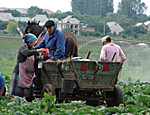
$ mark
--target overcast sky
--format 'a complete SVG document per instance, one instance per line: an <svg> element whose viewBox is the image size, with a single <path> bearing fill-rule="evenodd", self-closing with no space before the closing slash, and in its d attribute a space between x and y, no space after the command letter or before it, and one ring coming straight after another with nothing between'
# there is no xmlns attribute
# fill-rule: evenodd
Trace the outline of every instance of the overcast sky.
<svg viewBox="0 0 150 115"><path fill-rule="evenodd" d="M58 11L56 10L61 10L62 12L71 11L71 0L0 0L0 7L16 8L30 8L32 6L36 6L43 9L48 9L54 12ZM149 8L147 12L148 15L150 15L150 0L142 0L143 3L144 1ZM118 2L122 1L120 0L114 0L114 9L115 9L114 11L116 12L118 4Z"/></svg>

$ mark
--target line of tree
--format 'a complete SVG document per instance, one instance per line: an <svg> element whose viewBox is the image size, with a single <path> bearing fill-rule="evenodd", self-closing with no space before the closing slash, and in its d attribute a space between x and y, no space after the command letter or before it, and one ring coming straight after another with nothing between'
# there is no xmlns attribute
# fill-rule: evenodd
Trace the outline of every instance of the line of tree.
<svg viewBox="0 0 150 115"><path fill-rule="evenodd" d="M114 7L113 1L115 0L72 0L71 3L72 8L72 12L76 13L91 15L98 15L102 17L102 18L104 17L109 13L113 13L114 10L113 5ZM125 15L131 18L135 16L135 15L144 14L145 10L146 12L147 7L145 3L140 0L121 0L121 2L119 4L117 13Z"/></svg>
<svg viewBox="0 0 150 115"><path fill-rule="evenodd" d="M73 12L78 13L78 12L82 14L93 15L100 15L101 17L105 17L107 13L113 12L114 10L113 5L114 7L113 2L113 0L72 0L71 2L72 10Z"/></svg>

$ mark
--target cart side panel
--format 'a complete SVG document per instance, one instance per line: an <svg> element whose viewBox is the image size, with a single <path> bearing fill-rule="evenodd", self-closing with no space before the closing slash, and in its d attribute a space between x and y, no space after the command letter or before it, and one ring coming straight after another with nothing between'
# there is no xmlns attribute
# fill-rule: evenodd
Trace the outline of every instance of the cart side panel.
<svg viewBox="0 0 150 115"><path fill-rule="evenodd" d="M74 61L73 63L75 71L76 71L76 74L78 78L78 82L81 88L108 88L112 87L116 84L119 72L121 68L122 64L123 63L114 62L116 63L112 62L103 62L87 61Z"/></svg>
<svg viewBox="0 0 150 115"><path fill-rule="evenodd" d="M43 85L48 84L53 84L55 86L59 85L59 80L60 82L59 78L60 74L58 73L58 69L55 63L43 63L43 68L41 70L41 78Z"/></svg>

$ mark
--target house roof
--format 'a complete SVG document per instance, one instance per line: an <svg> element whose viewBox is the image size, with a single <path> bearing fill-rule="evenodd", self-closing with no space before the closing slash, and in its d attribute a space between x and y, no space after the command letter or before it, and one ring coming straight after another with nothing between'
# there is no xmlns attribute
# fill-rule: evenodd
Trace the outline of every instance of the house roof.
<svg viewBox="0 0 150 115"><path fill-rule="evenodd" d="M12 10L16 10L23 14L27 14L28 8L12 8L0 7L0 11L9 10L7 9ZM51 10L47 9L41 9L44 11L48 13L49 14L53 14L53 12Z"/></svg>
<svg viewBox="0 0 150 115"><path fill-rule="evenodd" d="M144 23L138 23L134 26L140 26Z"/></svg>
<svg viewBox="0 0 150 115"><path fill-rule="evenodd" d="M14 17L15 22L16 21L27 22L29 22L27 21L32 19L29 17Z"/></svg>
<svg viewBox="0 0 150 115"><path fill-rule="evenodd" d="M145 25L149 25L150 23L150 21L147 21L143 24Z"/></svg>
<svg viewBox="0 0 150 115"><path fill-rule="evenodd" d="M36 16L31 19L33 20L43 22L47 21L48 19L46 15L36 15Z"/></svg>
<svg viewBox="0 0 150 115"><path fill-rule="evenodd" d="M68 16L61 21L58 22L61 23L65 23L76 24L80 24L82 22L80 21L76 18L75 18L72 16Z"/></svg>
<svg viewBox="0 0 150 115"><path fill-rule="evenodd" d="M12 13L0 13L0 20L5 21L13 20L15 18L10 14Z"/></svg>
<svg viewBox="0 0 150 115"><path fill-rule="evenodd" d="M58 22L60 20L57 18L49 18L49 20L53 20L54 22Z"/></svg>
<svg viewBox="0 0 150 115"><path fill-rule="evenodd" d="M115 22L108 22L107 24L109 27L111 31L116 32L121 32L125 30L117 23Z"/></svg>

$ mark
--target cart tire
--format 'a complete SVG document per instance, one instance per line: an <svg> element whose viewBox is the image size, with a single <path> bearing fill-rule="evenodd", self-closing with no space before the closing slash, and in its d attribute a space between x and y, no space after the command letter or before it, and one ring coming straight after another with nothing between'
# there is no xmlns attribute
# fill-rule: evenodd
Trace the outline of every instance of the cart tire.
<svg viewBox="0 0 150 115"><path fill-rule="evenodd" d="M51 92L53 96L56 94L55 89L56 89L55 86L54 86L51 84L47 84L45 85L44 85L42 90L42 94L43 96L44 92L49 93Z"/></svg>
<svg viewBox="0 0 150 115"><path fill-rule="evenodd" d="M124 103L123 98L123 94L122 90L120 86L115 86L114 91L110 92L106 92L106 98L111 98L111 100L106 100L107 106L111 107L114 106L119 106L119 104L123 104Z"/></svg>

